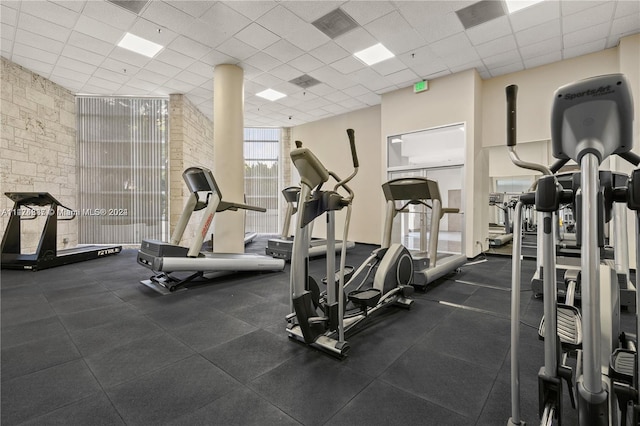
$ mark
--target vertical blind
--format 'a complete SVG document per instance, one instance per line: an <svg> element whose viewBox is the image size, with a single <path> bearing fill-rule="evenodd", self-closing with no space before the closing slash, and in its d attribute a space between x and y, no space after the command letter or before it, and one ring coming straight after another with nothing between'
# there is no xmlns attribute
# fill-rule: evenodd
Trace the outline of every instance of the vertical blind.
<svg viewBox="0 0 640 426"><path fill-rule="evenodd" d="M166 239L168 227L167 200L167 178L168 100L160 98L98 97L77 97L77 137L79 181L78 213L79 227L78 243L89 244L111 243L122 244L139 244L142 238Z"/></svg>
<svg viewBox="0 0 640 426"><path fill-rule="evenodd" d="M279 233L279 219L278 215L280 191L279 186L279 159L281 128L244 128L245 194L247 204L263 207L267 209L266 213L247 211L245 230L259 233L274 234Z"/></svg>

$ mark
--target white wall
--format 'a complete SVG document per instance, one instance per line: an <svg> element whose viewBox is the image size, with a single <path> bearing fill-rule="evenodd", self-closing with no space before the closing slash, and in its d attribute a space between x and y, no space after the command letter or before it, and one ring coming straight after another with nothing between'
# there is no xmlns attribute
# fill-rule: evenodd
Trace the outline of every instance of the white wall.
<svg viewBox="0 0 640 426"><path fill-rule="evenodd" d="M383 215L383 196L381 188L382 184L380 170L382 152L380 148L380 106L374 106L292 128L291 141L301 140L305 146L310 148L323 163L328 170L334 171L343 178L349 175L353 169L346 129L350 128L354 129L357 149L360 166L358 174L349 185L354 191L355 195L349 235L349 240L365 243L380 244L380 234L382 229L381 212ZM344 215L338 212L337 216L336 238L342 239ZM327 234L323 221L318 221L314 226L314 236L323 237ZM296 180L297 174L293 172L291 185L300 185ZM325 185L326 189L331 189L334 182L330 181L331 185Z"/></svg>

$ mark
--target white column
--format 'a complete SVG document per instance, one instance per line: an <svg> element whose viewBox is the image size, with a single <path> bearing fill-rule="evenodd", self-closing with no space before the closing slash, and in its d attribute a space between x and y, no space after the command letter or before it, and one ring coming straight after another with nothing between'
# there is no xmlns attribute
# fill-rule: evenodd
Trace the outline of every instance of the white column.
<svg viewBox="0 0 640 426"><path fill-rule="evenodd" d="M216 65L214 72L214 127L214 166L213 173L222 194L222 200L233 202L244 202L244 182L243 133L244 129L243 114L244 104L243 81L243 70L239 66L228 64ZM214 251L220 253L244 253L244 211L217 213L214 222Z"/></svg>

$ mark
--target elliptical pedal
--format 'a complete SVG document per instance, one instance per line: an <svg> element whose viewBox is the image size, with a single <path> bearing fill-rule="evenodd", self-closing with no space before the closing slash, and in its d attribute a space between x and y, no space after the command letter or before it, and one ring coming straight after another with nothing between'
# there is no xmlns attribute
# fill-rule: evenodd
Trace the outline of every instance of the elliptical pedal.
<svg viewBox="0 0 640 426"><path fill-rule="evenodd" d="M559 305L557 307L557 334L563 347L566 349L577 349L581 347L583 335L582 328L582 321L580 312L576 307L568 305ZM544 330L545 319L543 316L538 329L538 333L541 340L545 339Z"/></svg>

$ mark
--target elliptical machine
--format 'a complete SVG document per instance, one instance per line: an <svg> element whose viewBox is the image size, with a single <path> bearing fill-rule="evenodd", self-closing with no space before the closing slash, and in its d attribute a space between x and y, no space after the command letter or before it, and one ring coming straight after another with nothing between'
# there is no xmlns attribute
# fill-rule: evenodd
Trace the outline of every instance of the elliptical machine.
<svg viewBox="0 0 640 426"><path fill-rule="evenodd" d="M397 244L375 250L355 272L346 272L346 245L342 245L340 267L335 273L335 212L347 208L342 241L347 241L354 192L346 185L356 176L359 167L353 129L347 129L354 168L353 173L344 179L326 168L308 148L303 148L301 142L296 141L297 148L291 152L291 158L300 175L300 191L291 266L290 284L292 313L287 316L287 332L290 337L339 357L345 356L351 347L345 339L345 333L351 330L378 310L393 304L409 309L414 300L408 298L413 292L412 286L413 266L410 253L404 246ZM308 273L310 228L313 220L326 213L327 217L327 239L326 276L327 290L321 292L317 283ZM337 182L332 190L323 190L322 185L331 177ZM373 284L369 279L373 274Z"/></svg>
<svg viewBox="0 0 640 426"><path fill-rule="evenodd" d="M638 364L635 337L620 332L619 317L619 289L614 262L600 260L600 251L604 244L604 223L615 202L622 203L637 211L640 206L640 169L635 171L625 187L612 188L602 184L599 164L610 155L617 155L635 165L640 164L640 157L632 152L633 107L631 93L625 77L619 73L582 80L562 87L555 92L551 120L553 156L558 159L551 167L521 161L515 151L516 140L515 109L517 86L507 86L508 124L507 143L512 161L516 166L543 172L534 193L524 194L516 204L514 229L521 229L523 205L535 204L537 211L542 212L542 267L544 302L544 322L539 333L544 337L544 365L538 373L539 395L538 413L543 425L562 424L563 379L567 383L573 403L574 385L576 389L579 425L638 425ZM581 251L580 275L582 294L581 311L564 309L557 302L554 222L560 205L573 202L577 210L577 243ZM520 265L522 239L520 231L514 234L511 301L511 372L512 414L507 425L521 425L519 387ZM571 159L580 165L580 185L574 189L565 189L559 184L556 174ZM578 360L575 372L560 360L561 349L568 339L578 347ZM636 306L640 294L636 292ZM640 327L637 321L636 332Z"/></svg>

